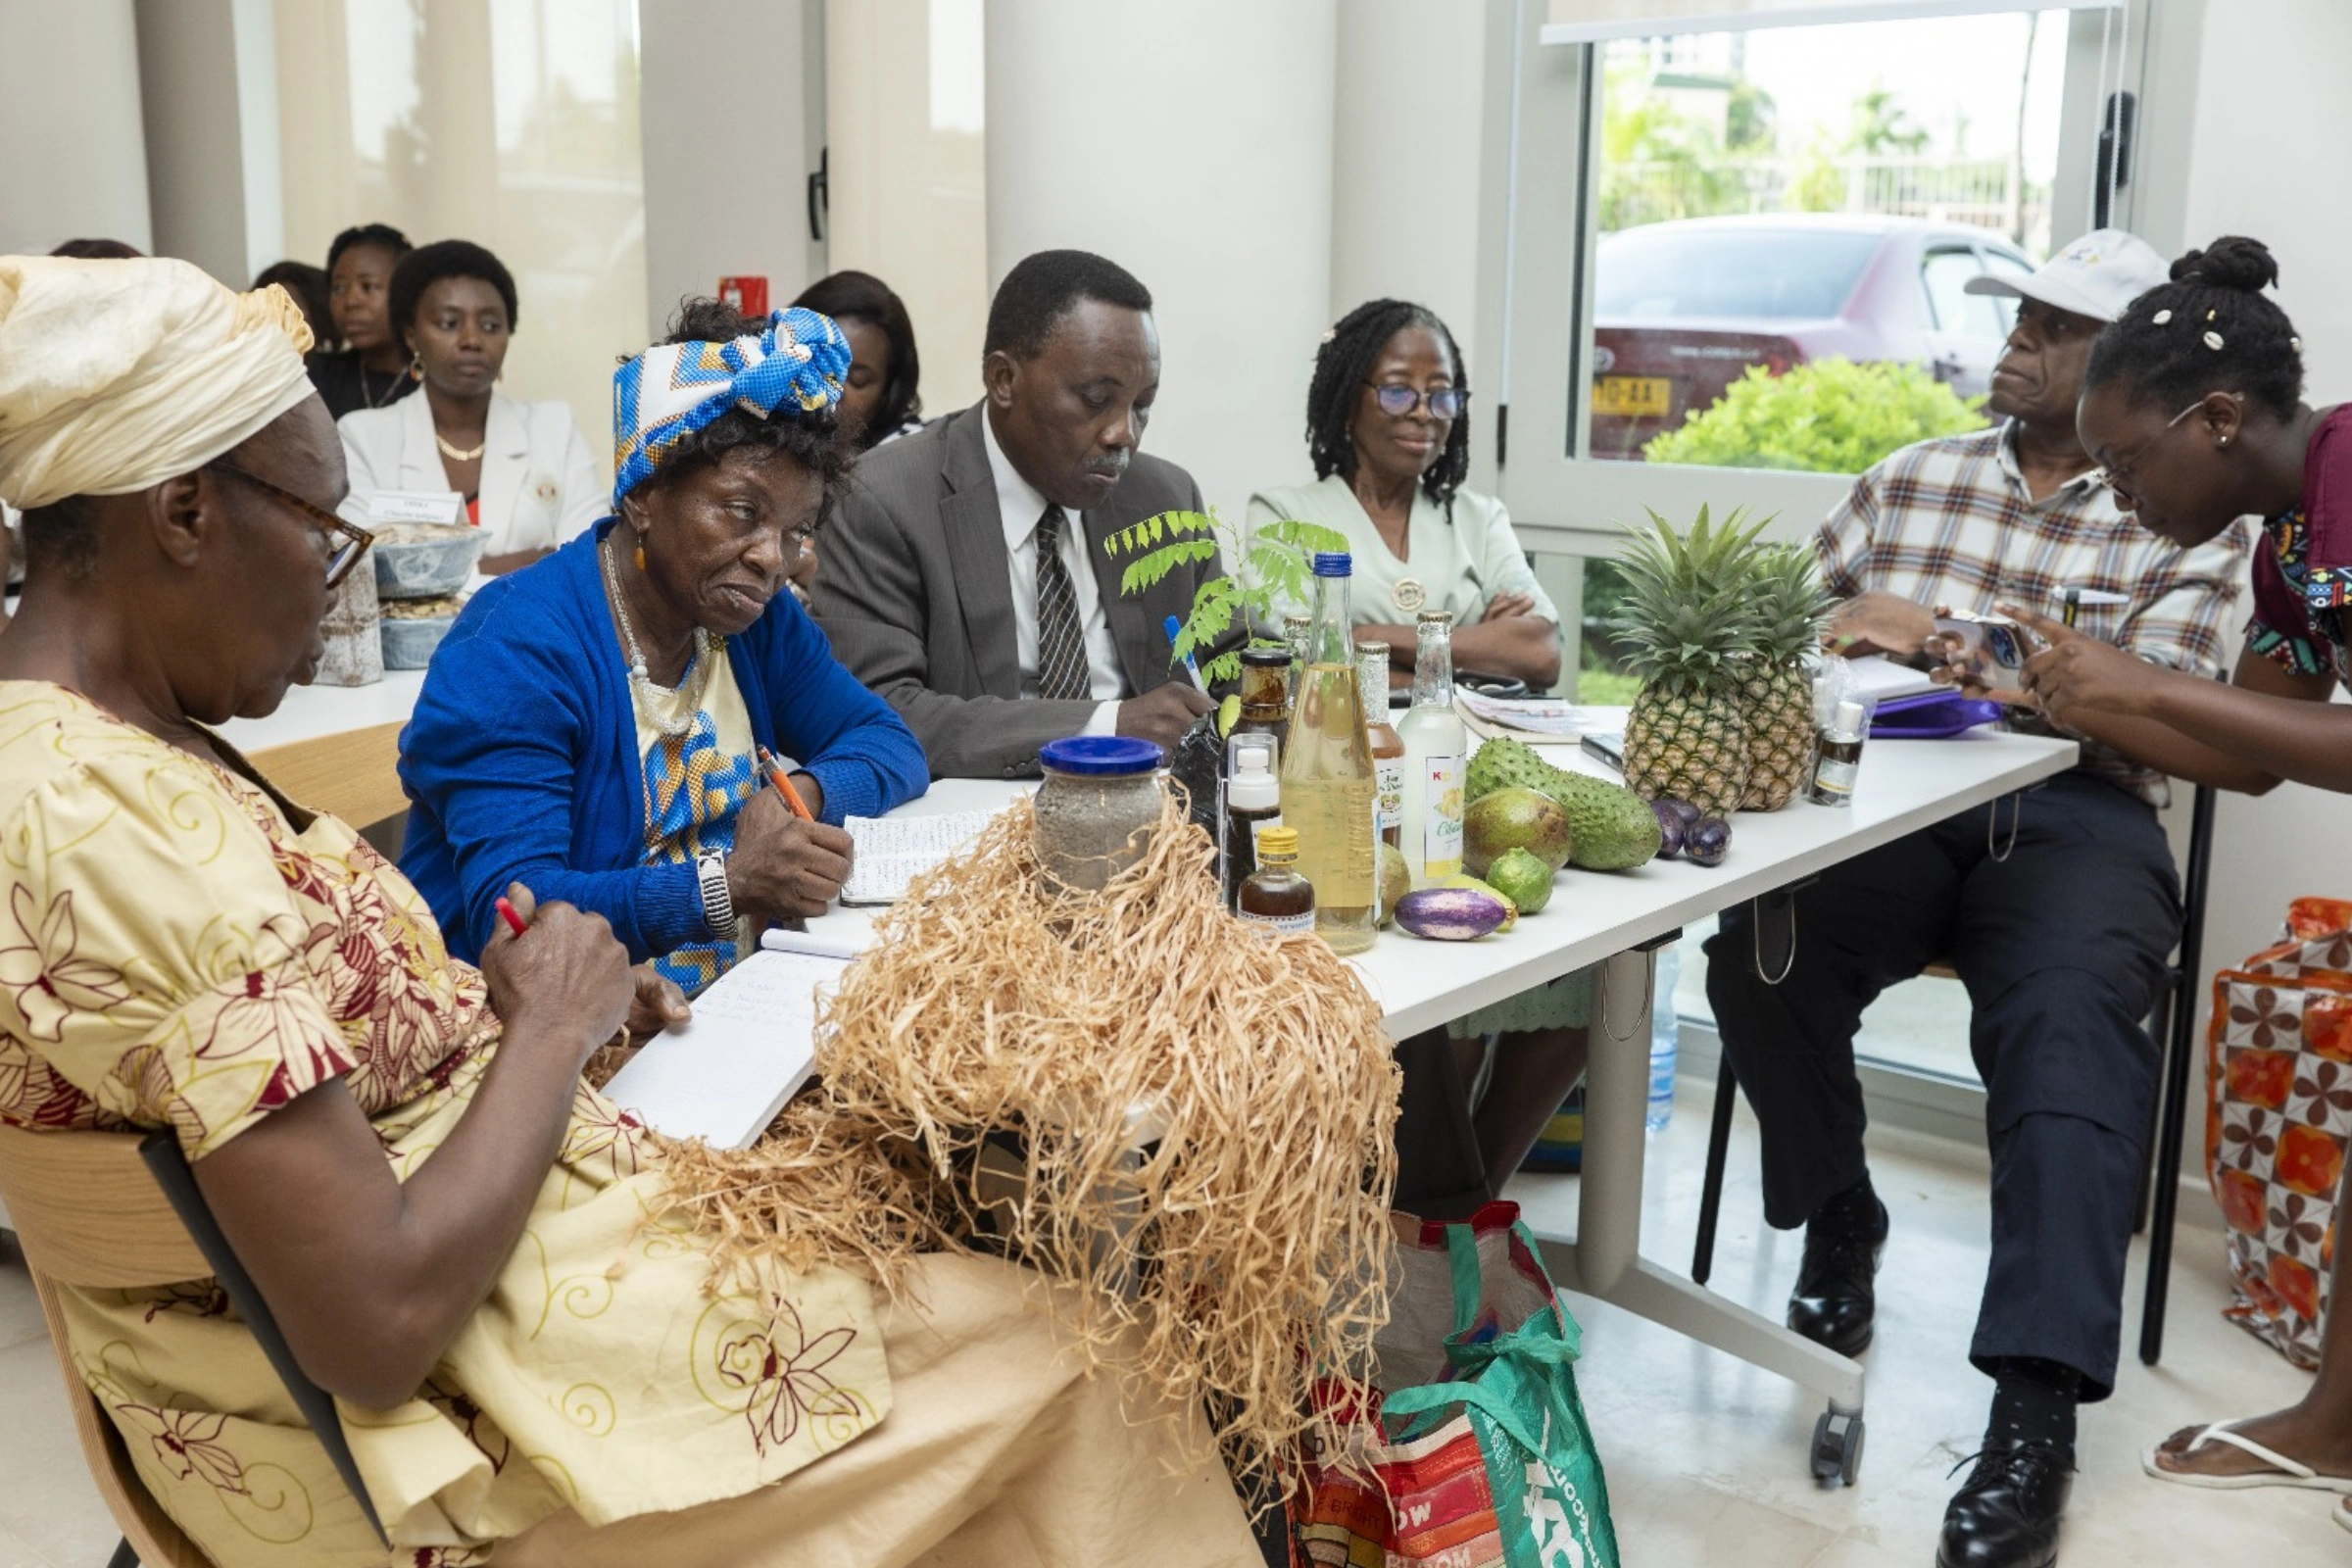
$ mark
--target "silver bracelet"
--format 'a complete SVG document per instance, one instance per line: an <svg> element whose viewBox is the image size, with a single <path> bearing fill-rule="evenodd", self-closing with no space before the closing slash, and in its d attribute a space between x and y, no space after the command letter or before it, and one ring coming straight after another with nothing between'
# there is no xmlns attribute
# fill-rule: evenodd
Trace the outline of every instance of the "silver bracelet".
<svg viewBox="0 0 2352 1568"><path fill-rule="evenodd" d="M707 854L697 857L696 865L706 925L714 938L731 939L735 936L737 923L727 877L725 856L718 854Z"/></svg>

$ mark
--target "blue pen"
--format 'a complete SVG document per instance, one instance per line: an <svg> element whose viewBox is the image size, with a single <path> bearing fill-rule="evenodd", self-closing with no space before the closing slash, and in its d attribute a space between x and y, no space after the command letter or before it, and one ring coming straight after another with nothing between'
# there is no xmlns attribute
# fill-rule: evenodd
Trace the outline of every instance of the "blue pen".
<svg viewBox="0 0 2352 1568"><path fill-rule="evenodd" d="M1188 652L1184 657L1184 662L1198 689L1206 694L1206 684L1193 656ZM1165 617L1163 625L1173 647L1182 628L1181 618L1171 613Z"/></svg>

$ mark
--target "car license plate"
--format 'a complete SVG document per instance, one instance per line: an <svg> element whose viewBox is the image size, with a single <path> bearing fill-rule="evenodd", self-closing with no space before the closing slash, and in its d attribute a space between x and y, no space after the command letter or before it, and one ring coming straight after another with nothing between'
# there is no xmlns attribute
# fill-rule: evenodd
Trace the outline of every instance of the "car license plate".
<svg viewBox="0 0 2352 1568"><path fill-rule="evenodd" d="M1596 415L1621 416L1661 416L1670 413L1672 381L1666 377L1605 375L1595 379L1592 410Z"/></svg>

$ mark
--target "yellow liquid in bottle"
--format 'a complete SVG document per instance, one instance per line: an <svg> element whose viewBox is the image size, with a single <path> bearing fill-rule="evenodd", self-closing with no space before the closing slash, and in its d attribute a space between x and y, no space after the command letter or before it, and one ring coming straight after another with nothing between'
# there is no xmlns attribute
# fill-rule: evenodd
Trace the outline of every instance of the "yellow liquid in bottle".
<svg viewBox="0 0 2352 1568"><path fill-rule="evenodd" d="M1314 889L1317 932L1337 954L1349 955L1369 950L1376 936L1374 827L1375 774L1363 718L1357 671L1351 664L1314 663L1301 669L1288 742L1282 757L1280 792L1284 822L1299 832L1298 869Z"/></svg>

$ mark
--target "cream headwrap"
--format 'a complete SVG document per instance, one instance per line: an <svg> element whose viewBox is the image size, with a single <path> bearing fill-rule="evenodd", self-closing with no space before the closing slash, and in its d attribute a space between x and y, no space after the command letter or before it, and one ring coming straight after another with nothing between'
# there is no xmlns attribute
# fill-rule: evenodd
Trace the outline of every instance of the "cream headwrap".
<svg viewBox="0 0 2352 1568"><path fill-rule="evenodd" d="M195 469L243 442L313 393L302 357L313 341L303 315L280 286L238 295L188 262L158 259L90 261L0 256L0 499L26 511L74 496L128 494Z"/></svg>

